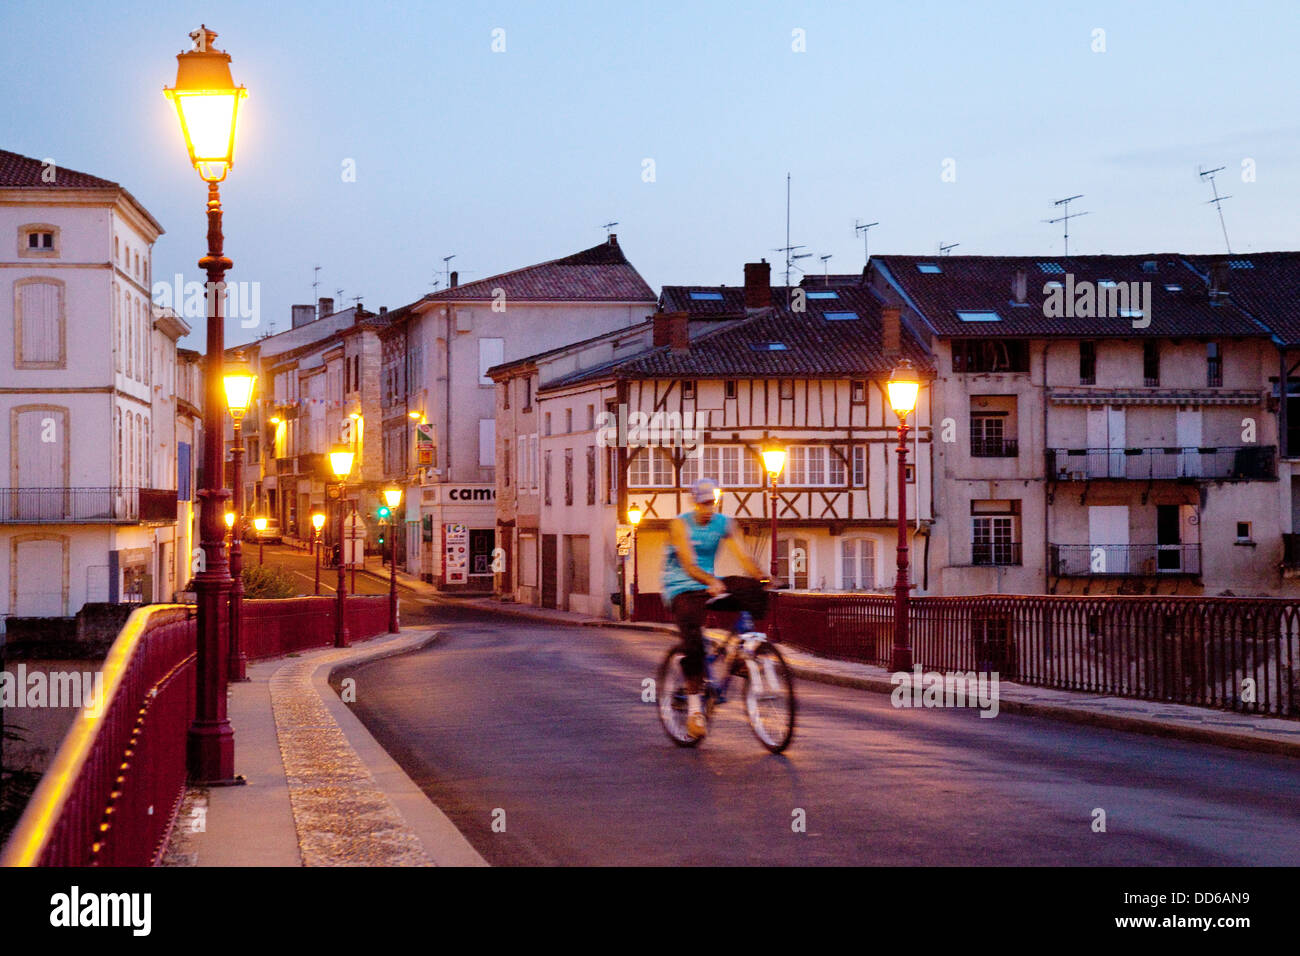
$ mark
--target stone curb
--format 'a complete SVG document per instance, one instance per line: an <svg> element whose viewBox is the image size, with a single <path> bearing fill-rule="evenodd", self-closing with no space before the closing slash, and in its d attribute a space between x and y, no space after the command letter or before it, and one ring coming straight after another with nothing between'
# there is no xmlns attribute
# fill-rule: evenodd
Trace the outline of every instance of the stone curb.
<svg viewBox="0 0 1300 956"><path fill-rule="evenodd" d="M326 656L284 663L271 677L272 706L304 865L401 865L486 866L486 862L382 748L329 685L329 677L338 669L418 651L441 639L443 632L433 631L409 640L396 639L383 645L359 644Z"/></svg>

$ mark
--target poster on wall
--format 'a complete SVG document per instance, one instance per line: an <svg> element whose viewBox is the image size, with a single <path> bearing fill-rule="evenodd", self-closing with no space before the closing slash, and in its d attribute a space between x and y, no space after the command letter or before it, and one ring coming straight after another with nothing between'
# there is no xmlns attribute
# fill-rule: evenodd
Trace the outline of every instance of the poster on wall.
<svg viewBox="0 0 1300 956"><path fill-rule="evenodd" d="M469 560L468 552L469 532L467 525L460 523L444 523L444 561L445 581L449 584L462 584L467 583Z"/></svg>

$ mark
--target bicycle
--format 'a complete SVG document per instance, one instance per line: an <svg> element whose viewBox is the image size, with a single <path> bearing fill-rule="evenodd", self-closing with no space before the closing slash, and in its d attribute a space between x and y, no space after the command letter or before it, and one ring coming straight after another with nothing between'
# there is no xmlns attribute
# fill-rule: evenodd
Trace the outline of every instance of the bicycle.
<svg viewBox="0 0 1300 956"><path fill-rule="evenodd" d="M750 727L762 745L773 753L780 753L788 747L794 735L797 706L792 673L784 658L763 632L754 631L752 615L742 611L731 630L705 628L704 716L710 722L715 708L725 702L732 677L740 677L745 683L743 698ZM696 747L702 739L686 734L687 700L681 664L686 646L679 644L669 650L657 673L657 698L660 721L669 738L680 747ZM720 661L721 680L715 679L715 664Z"/></svg>

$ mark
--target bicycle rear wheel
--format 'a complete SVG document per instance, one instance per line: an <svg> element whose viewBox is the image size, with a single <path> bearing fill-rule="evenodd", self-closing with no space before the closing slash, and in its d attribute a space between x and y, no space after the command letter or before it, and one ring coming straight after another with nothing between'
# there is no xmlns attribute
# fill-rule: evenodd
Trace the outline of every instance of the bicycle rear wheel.
<svg viewBox="0 0 1300 956"><path fill-rule="evenodd" d="M667 735L676 745L683 747L696 747L702 738L695 738L687 734L686 725L688 710L684 675L681 669L681 662L685 655L684 645L678 645L669 650L658 671L655 686L657 708L661 724Z"/></svg>
<svg viewBox="0 0 1300 956"><path fill-rule="evenodd" d="M746 681L744 700L747 715L751 728L763 746L773 753L780 753L789 746L794 734L797 706L792 673L783 657L774 645L764 642L756 647L752 655L746 657L743 675Z"/></svg>

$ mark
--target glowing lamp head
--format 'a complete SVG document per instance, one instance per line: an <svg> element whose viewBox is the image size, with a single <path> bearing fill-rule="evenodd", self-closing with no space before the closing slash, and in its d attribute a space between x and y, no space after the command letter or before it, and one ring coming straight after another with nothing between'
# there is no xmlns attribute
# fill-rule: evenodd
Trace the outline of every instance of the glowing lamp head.
<svg viewBox="0 0 1300 956"><path fill-rule="evenodd" d="M353 412L348 416L353 420L360 420L363 416L357 412Z"/></svg>
<svg viewBox="0 0 1300 956"><path fill-rule="evenodd" d="M408 417L415 421L420 421L423 416L421 412L416 411L408 412Z"/></svg>
<svg viewBox="0 0 1300 956"><path fill-rule="evenodd" d="M234 85L230 70L230 55L214 47L217 34L204 25L189 35L194 42L192 49L178 54L176 85L163 91L176 107L191 162L204 180L213 183L222 181L233 163L237 118L240 105L248 93L244 87Z"/></svg>
<svg viewBox="0 0 1300 956"><path fill-rule="evenodd" d="M643 516L643 511L639 508L634 507L628 509L627 514L628 520L634 527L638 526Z"/></svg>
<svg viewBox="0 0 1300 956"><path fill-rule="evenodd" d="M909 360L904 359L894 370L886 386L891 407L901 421L916 408L920 385L920 381L915 368Z"/></svg>
<svg viewBox="0 0 1300 956"><path fill-rule="evenodd" d="M786 456L785 448L772 444L764 447L761 453L766 471L775 478L780 475L784 467Z"/></svg>
<svg viewBox="0 0 1300 956"><path fill-rule="evenodd" d="M269 418L268 421L271 424L277 426L281 424L282 420L281 418L272 416L274 417Z"/></svg>
<svg viewBox="0 0 1300 956"><path fill-rule="evenodd" d="M354 452L346 446L336 446L329 454L332 471L338 479L342 479L351 473L354 456Z"/></svg>
<svg viewBox="0 0 1300 956"><path fill-rule="evenodd" d="M383 495L390 509L396 509L401 501L403 491L399 488L389 488L384 490Z"/></svg>
<svg viewBox="0 0 1300 956"><path fill-rule="evenodd" d="M265 531L268 525L268 519L265 517L258 517L254 519L254 527L259 532Z"/></svg>
<svg viewBox="0 0 1300 956"><path fill-rule="evenodd" d="M317 512L311 516L311 522L315 530L318 532L323 528L326 518L325 514Z"/></svg>
<svg viewBox="0 0 1300 956"><path fill-rule="evenodd" d="M223 378L228 407L235 422L239 423L244 416L250 404L256 378L250 365L241 359L227 365Z"/></svg>
<svg viewBox="0 0 1300 956"><path fill-rule="evenodd" d="M224 515L224 519L227 529L233 529L234 519L235 521L235 515L233 511L227 511Z"/></svg>

